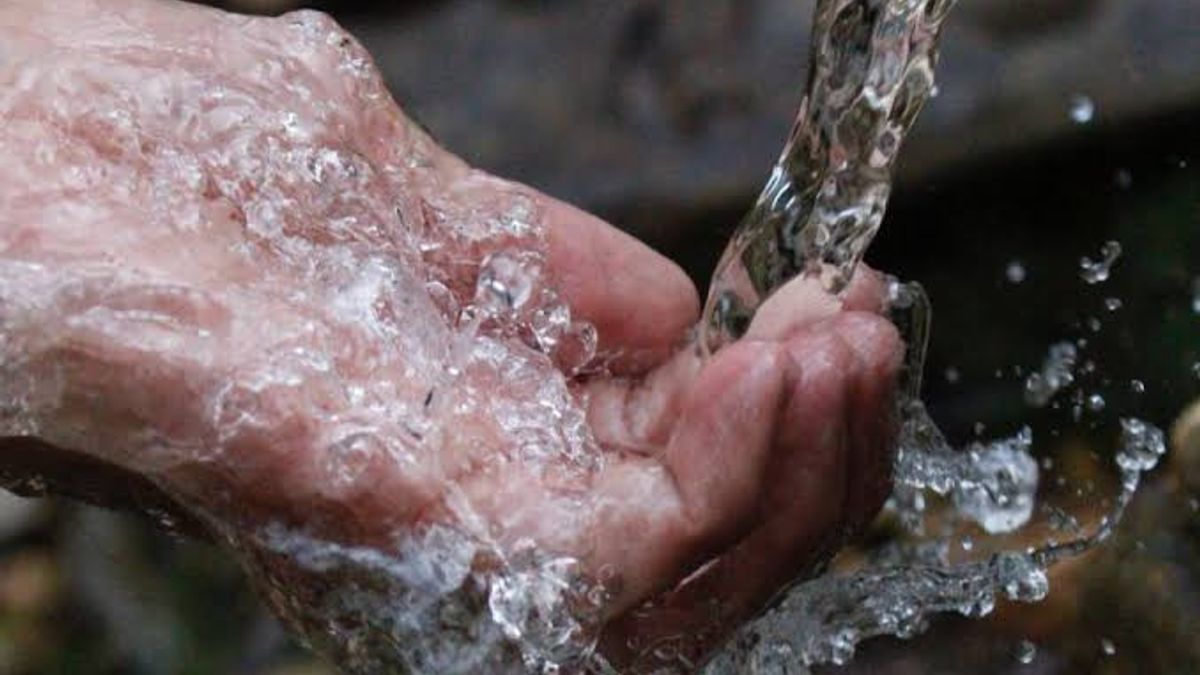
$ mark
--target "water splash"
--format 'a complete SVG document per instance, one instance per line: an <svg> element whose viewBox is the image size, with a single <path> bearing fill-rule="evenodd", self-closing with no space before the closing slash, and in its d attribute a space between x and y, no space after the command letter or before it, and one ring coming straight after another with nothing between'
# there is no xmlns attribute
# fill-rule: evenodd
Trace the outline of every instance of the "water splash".
<svg viewBox="0 0 1200 675"><path fill-rule="evenodd" d="M924 509L914 506L923 502L917 493L927 490L941 496L949 496L961 516L973 521L989 533L1011 532L1025 525L1032 515L1039 474L1037 463L1031 455L1032 431L1026 428L1012 438L988 443L975 443L963 450L956 450L949 445L922 405L914 401L907 404L895 468L893 506L900 504L912 505L905 515L910 529L919 530Z"/></svg>
<svg viewBox="0 0 1200 675"><path fill-rule="evenodd" d="M1123 419L1117 461L1123 479L1113 507L1094 530L1064 543L1049 543L1030 549L998 551L981 560L952 561L948 538L899 540L876 552L855 570L803 582L784 597L777 606L740 631L730 647L708 666L706 675L730 675L749 672L777 672L756 670L757 664L777 659L780 653L791 654L793 666L848 662L860 641L879 635L910 637L921 631L934 614L950 612L973 618L991 614L999 597L1019 602L1039 602L1049 593L1048 566L1092 549L1109 538L1137 490L1142 475L1156 466L1166 450L1161 430L1139 419ZM908 425L904 447L919 439L919 445L905 450L919 456L932 438L939 439L917 408ZM945 485L939 460L945 448L936 449L929 476L911 470L903 485ZM920 521L926 517L921 499L903 503L893 497L891 508ZM919 466L923 460L907 460Z"/></svg>
<svg viewBox="0 0 1200 675"><path fill-rule="evenodd" d="M1102 638L1101 643L1101 651L1107 658L1116 655L1117 651L1115 644L1110 638Z"/></svg>

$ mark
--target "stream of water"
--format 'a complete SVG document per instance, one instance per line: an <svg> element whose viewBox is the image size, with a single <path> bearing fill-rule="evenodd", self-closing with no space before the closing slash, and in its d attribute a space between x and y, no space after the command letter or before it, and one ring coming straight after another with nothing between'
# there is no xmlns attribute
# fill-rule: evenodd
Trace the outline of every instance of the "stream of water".
<svg viewBox="0 0 1200 675"><path fill-rule="evenodd" d="M1107 540L1137 489L1142 473L1153 468L1166 450L1162 431L1134 417L1122 419L1116 461L1121 483L1106 512L1085 532L1078 519L1049 504L1033 449L1036 440L1028 427L1011 437L954 448L942 434L919 400L920 378L930 323L930 303L918 284L891 283L892 311L908 342L907 388L893 493L887 508L905 533L867 555L863 563L798 585L765 615L744 629L706 669L710 675L800 673L809 665L848 662L860 641L877 635L914 636L934 614L949 611L976 618L992 612L998 598L1036 602L1048 593L1047 567ZM807 93L784 151L759 199L738 229L716 271L705 310L703 346L716 351L745 332L758 305L797 274L815 276L834 294L847 286L883 219L898 150L933 88L938 38L954 0L821 0L817 3ZM1066 341L1052 347L1041 370L1028 377L1025 395L1030 406L1043 407L1074 382L1076 347ZM1082 261L1082 275L1089 285L1105 281L1121 247L1110 241L1098 262ZM1047 536L1021 536L1038 512L1055 514ZM984 532L965 548L962 531Z"/></svg>

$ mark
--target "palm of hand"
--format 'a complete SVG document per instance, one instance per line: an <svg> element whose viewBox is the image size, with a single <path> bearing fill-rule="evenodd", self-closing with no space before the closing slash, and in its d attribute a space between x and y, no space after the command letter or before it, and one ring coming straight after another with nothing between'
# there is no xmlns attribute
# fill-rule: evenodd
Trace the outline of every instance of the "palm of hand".
<svg viewBox="0 0 1200 675"><path fill-rule="evenodd" d="M9 159L0 168L0 330L7 363L0 377L5 435L30 437L146 475L175 500L231 533L281 522L327 541L386 550L398 534L441 522L508 552L527 545L575 560L585 575L607 584L595 621L606 626L602 649L632 670L666 638L679 662L696 661L735 626L872 516L885 492L890 401L902 346L880 312L878 285L866 275L841 302L798 283L765 308L748 339L705 361L685 341L697 314L695 291L677 267L613 228L558 201L470 169L437 147L398 111L361 50L330 22L310 13L267 22L129 0L96 15L80 0L44 8L30 1L0 7L5 53L0 65L0 145Z"/></svg>

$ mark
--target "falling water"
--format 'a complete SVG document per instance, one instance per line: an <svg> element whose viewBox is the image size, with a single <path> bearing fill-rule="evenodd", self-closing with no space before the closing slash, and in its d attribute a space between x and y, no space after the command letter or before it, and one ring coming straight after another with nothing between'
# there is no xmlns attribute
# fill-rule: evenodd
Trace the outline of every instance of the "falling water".
<svg viewBox="0 0 1200 675"><path fill-rule="evenodd" d="M1112 510L1088 532L1073 515L1059 511L1056 529L1066 540L1028 549L1004 538L1027 528L1038 510L1042 472L1031 452L1037 440L1028 428L1008 437L955 449L938 429L918 398L930 320L930 302L918 285L892 282L887 290L891 314L909 344L894 492L883 517L895 520L904 535L868 553L864 562L794 586L768 612L740 630L706 668L711 675L800 673L811 664L847 662L861 641L877 635L916 636L935 613L952 612L978 618L991 612L1000 598L1033 603L1048 593L1048 565L1084 551L1110 536L1145 471L1152 469L1165 449L1161 432L1136 418L1124 420L1118 462L1122 485ZM513 550L492 541L486 525L462 531L435 527L401 536L387 552L336 544L278 526L232 536L277 610L317 648L331 655L350 672L522 673L614 672L594 651L595 629L607 590L581 574L576 560L548 555L533 548ZM784 151L759 199L734 236L714 275L701 327L701 347L712 352L743 335L761 302L798 274L817 278L831 293L844 290L883 219L898 151L933 87L937 40L953 0L818 0L808 90ZM493 369L532 388L548 381L543 366L520 364L504 340L518 340L557 362L569 342L588 360L595 351L595 331L574 320L542 282L540 253L516 250L493 255L479 268L474 305L459 308L454 366L438 377L460 378L465 367ZM498 419L515 419L514 434L555 426L544 415L575 414L565 391L549 386L531 390L529 399L547 402L533 411L496 410ZM1030 396L1042 406L1072 384L1073 354L1056 346ZM530 448L568 458L573 469L585 473L596 459L585 433L574 440L536 438ZM1085 271L1100 284L1119 253L1110 248ZM663 654L653 673L692 672L696 667ZM464 228L481 227L468 213L444 219ZM506 226L517 240L529 235L521 217ZM471 525L471 508L463 506L463 519ZM470 405L500 405L483 398Z"/></svg>
<svg viewBox="0 0 1200 675"><path fill-rule="evenodd" d="M882 222L891 189L891 175L901 145L933 89L937 45L942 24L954 0L820 0L815 13L807 91L786 146L758 200L735 233L714 274L705 311L703 344L711 350L742 335L760 302L799 273L818 276L830 291L840 291L849 283L858 264Z"/></svg>

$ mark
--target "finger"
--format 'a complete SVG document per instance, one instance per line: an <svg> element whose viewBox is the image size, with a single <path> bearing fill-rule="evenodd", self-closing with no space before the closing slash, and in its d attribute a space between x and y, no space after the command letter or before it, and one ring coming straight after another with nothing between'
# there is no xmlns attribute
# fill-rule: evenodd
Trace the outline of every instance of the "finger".
<svg viewBox="0 0 1200 675"><path fill-rule="evenodd" d="M608 567L623 572L623 586L611 609L616 613L684 575L688 570L745 535L757 522L760 490L769 459L787 368L784 356L777 345L744 341L722 352L696 381L693 393L682 410L680 422L660 458L630 457L608 469L595 486L600 499L595 537L604 544L596 547L593 562L597 569ZM660 476L658 482L646 478Z"/></svg>
<svg viewBox="0 0 1200 675"><path fill-rule="evenodd" d="M608 627L605 642L606 654L629 665L632 672L646 672L669 664L655 663L656 654L666 653L696 661L731 628L751 613L754 601L775 587L778 566L791 568L836 531L845 499L845 429L842 415L847 393L841 370L851 355L848 347L834 335L824 335L814 339L800 339L802 353L795 356L797 369L779 431L779 443L793 452L772 462L772 474L787 470L787 480L765 496L764 509L773 516L744 541L696 577L649 608L627 614ZM666 646L662 644L673 636L687 636L684 640Z"/></svg>
<svg viewBox="0 0 1200 675"><path fill-rule="evenodd" d="M768 339L783 340L805 327L833 316L842 311L860 311L874 313L882 313L884 309L885 289L881 275L862 264L849 285L839 296L828 292L818 278L802 275L790 281L767 299L758 309L746 337L753 339Z"/></svg>
<svg viewBox="0 0 1200 675"><path fill-rule="evenodd" d="M777 478L766 490L767 521L723 557L651 608L631 612L610 626L605 639L606 651L624 662L652 666L654 652L698 660L734 628L759 611L787 582L810 572L835 551L849 527L861 526L879 507L885 492L890 428L890 393L899 365L898 338L882 318L853 314L835 318L837 325L830 330L795 337L788 345L799 371L779 427L777 455L770 465L770 475ZM688 636L665 649L662 641L674 636Z"/></svg>
<svg viewBox="0 0 1200 675"><path fill-rule="evenodd" d="M586 387L590 425L601 444L607 447L650 454L663 446L695 379L706 363L700 352L693 349L682 349L672 358L641 378L609 378L592 380ZM746 339L783 341L810 326L846 312L863 312L880 315L884 310L884 281L877 272L863 265L841 298L833 297L812 280L797 279L789 284L761 309Z"/></svg>
<svg viewBox="0 0 1200 675"><path fill-rule="evenodd" d="M699 299L695 288L685 273L674 263L633 237L593 216L560 201L546 198L545 223L547 230L550 273L557 288L577 315L597 327L601 350L618 353L611 365L616 372L640 372L662 362L682 344L699 315Z"/></svg>
<svg viewBox="0 0 1200 675"><path fill-rule="evenodd" d="M875 314L852 312L839 318L837 329L857 355L860 367L851 383L851 405L849 409L850 450L852 462L849 475L851 489L848 502L849 525L852 530L859 531L868 526L880 509L891 490L891 473L896 435L898 431L897 386L905 352L904 340L893 324Z"/></svg>

